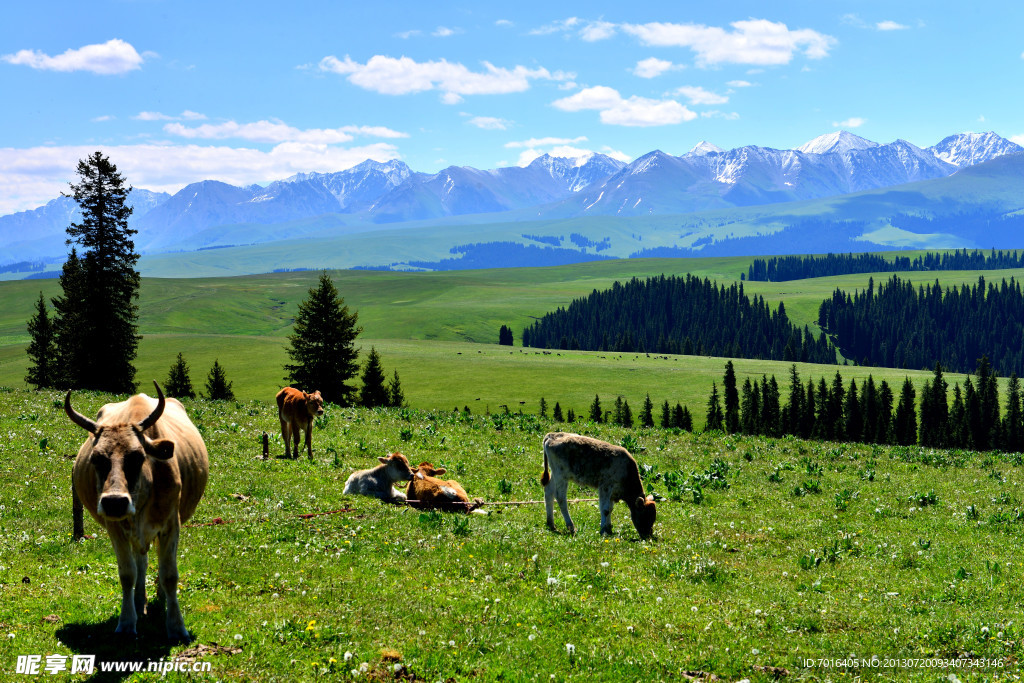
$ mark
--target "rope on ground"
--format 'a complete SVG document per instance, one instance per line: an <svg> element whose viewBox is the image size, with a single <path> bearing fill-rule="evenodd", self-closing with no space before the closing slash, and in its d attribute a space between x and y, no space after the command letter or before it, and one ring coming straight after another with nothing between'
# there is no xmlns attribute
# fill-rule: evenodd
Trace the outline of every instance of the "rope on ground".
<svg viewBox="0 0 1024 683"><path fill-rule="evenodd" d="M443 507L464 505L471 511L485 505L492 506L506 506L540 504L546 502L542 500L512 501L484 501L479 499L470 502L458 501L445 501ZM316 517L351 512L355 512L357 508L345 508L330 511L298 514L293 517L301 519L310 519ZM220 516L208 522L186 524L185 527L189 528L211 526L216 526L233 523L235 520L224 520ZM598 502L598 498L567 499L566 503L591 502ZM405 503L411 507L419 505L423 501L415 500L406 500ZM426 507L417 509L431 509L432 503L425 503Z"/></svg>

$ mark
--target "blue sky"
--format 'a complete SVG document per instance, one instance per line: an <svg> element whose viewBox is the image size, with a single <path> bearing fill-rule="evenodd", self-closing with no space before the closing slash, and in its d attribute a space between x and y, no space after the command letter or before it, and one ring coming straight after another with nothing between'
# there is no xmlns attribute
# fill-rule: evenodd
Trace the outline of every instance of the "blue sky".
<svg viewBox="0 0 1024 683"><path fill-rule="evenodd" d="M486 168L522 164L544 152L567 156L601 152L628 161L655 149L681 155L704 139L726 149L752 144L787 149L841 128L883 144L901 138L924 148L953 133L990 130L1023 144L1024 3L843 0L691 3L527 2L506 3L336 2L246 3L145 0L66 2L8 3L0 33L0 204L0 214L33 208L55 197L73 177L76 160L101 148L134 186L174 193L190 182L211 178L235 184L266 183L298 172L343 170L367 158L399 158L416 170L431 172L453 164Z"/></svg>

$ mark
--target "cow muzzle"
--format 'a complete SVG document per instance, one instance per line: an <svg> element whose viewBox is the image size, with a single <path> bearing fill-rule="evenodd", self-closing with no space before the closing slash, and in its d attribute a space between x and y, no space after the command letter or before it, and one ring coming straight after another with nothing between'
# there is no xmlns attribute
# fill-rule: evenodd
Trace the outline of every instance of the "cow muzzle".
<svg viewBox="0 0 1024 683"><path fill-rule="evenodd" d="M100 497L97 510L100 514L112 521L119 521L135 513L135 508L131 497L123 494L107 494Z"/></svg>

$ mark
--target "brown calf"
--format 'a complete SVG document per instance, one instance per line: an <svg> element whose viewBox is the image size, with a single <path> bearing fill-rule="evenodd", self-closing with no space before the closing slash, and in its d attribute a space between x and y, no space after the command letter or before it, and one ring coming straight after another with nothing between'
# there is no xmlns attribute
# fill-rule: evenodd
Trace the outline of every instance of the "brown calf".
<svg viewBox="0 0 1024 683"><path fill-rule="evenodd" d="M446 468L436 468L429 462L424 461L415 470L415 475L407 488L407 497L410 506L423 509L435 509L452 512L469 512L472 505L465 490L456 480L442 480L437 477L446 473Z"/></svg>
<svg viewBox="0 0 1024 683"><path fill-rule="evenodd" d="M286 450L285 457L298 457L300 431L305 431L305 444L310 461L312 459L311 438L314 419L324 414L323 400L319 391L308 393L289 387L284 387L276 396L278 406L282 437ZM295 447L290 450L290 443L293 439Z"/></svg>

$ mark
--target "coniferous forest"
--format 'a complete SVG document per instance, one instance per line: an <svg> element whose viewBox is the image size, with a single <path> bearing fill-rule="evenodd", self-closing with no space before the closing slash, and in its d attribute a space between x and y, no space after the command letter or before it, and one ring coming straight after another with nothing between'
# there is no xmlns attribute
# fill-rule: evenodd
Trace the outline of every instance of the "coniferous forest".
<svg viewBox="0 0 1024 683"><path fill-rule="evenodd" d="M898 256L888 259L878 254L867 253L855 254L829 254L822 256L779 256L766 259L754 259L746 274L746 279L750 281L768 281L777 282L819 277L862 273L963 270L988 270L1024 267L1024 252L992 250L989 254L978 250L970 251L965 249L944 253L928 253L912 258Z"/></svg>
<svg viewBox="0 0 1024 683"><path fill-rule="evenodd" d="M987 356L996 372L1004 376L1024 373L1024 347L1020 344L1024 330L1024 299L1019 282L1012 278L999 284L986 283L982 276L976 284L943 289L937 281L931 285L916 286L893 276L876 289L871 278L866 290L849 294L838 289L819 308L819 324L829 335L845 357L864 365L920 369L932 368L937 363L954 372L972 372L982 356Z"/></svg>
<svg viewBox="0 0 1024 683"><path fill-rule="evenodd" d="M727 287L688 274L684 277L663 276L641 280L635 278L624 284L616 282L611 289L599 292L595 290L588 296L546 315L524 330L522 339L525 347L741 357L831 364L836 362L835 351L824 334L815 338L807 328L798 328L789 321L782 303L773 311L759 295L751 298L744 293L742 283L734 283Z"/></svg>
<svg viewBox="0 0 1024 683"><path fill-rule="evenodd" d="M981 450L999 449L1018 453L1024 450L1024 413L1020 383L1016 374L1011 375L1006 394L1001 401L998 391L997 378L987 357L981 357L973 378L966 377L963 389L957 383L950 392L941 364L935 367L933 377L923 385L919 402L917 392L909 378L897 389L883 380L877 384L871 375L859 385L852 378L847 385L838 370L832 380L801 381L796 366L792 366L786 388L781 388L774 376L745 381L739 388L730 360L723 379L724 410L719 402L717 387L713 387L708 404L707 427L730 432L776 437L792 435L807 439Z"/></svg>

